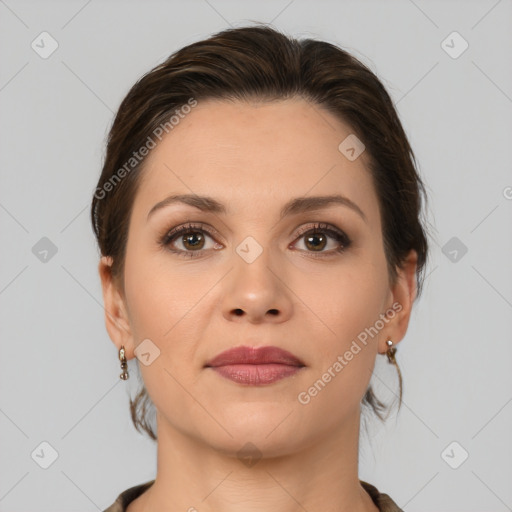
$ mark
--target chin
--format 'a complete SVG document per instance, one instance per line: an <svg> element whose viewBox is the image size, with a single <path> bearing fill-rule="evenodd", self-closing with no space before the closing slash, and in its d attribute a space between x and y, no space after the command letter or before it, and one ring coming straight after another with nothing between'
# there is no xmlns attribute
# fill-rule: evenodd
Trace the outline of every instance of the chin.
<svg viewBox="0 0 512 512"><path fill-rule="evenodd" d="M303 442L292 432L288 430L284 430L278 434L277 430L268 435L272 430L271 428L268 432L254 432L250 429L236 431L230 431L233 437L224 436L220 439L206 439L203 440L208 444L216 451L226 456L236 458L249 467L253 465L258 460L287 456L300 450L303 446Z"/></svg>
<svg viewBox="0 0 512 512"><path fill-rule="evenodd" d="M214 445L216 449L230 455L238 451L249 442L267 455L278 456L293 452L293 445L300 446L302 437L300 430L299 416L293 408L277 402L270 403L254 402L250 403L246 402L238 406L233 405L223 410L223 414L216 414L213 408L209 409L212 414L222 427L214 428L207 424L208 430L203 432L205 442Z"/></svg>

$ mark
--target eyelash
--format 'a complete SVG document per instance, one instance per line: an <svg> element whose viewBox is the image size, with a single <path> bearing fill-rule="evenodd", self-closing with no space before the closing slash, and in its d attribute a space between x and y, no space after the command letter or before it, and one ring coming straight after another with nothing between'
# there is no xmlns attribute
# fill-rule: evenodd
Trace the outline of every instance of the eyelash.
<svg viewBox="0 0 512 512"><path fill-rule="evenodd" d="M297 235L297 239L301 238L307 235L311 236L319 233L326 234L341 244L339 248L325 252L317 253L313 251L304 251L311 254L315 258L323 258L331 256L335 254L343 253L350 246L352 242L348 236L342 231L337 228L324 223L314 223L313 226L309 226L301 229ZM213 238L214 233L200 224L195 224L190 223L174 228L169 231L161 238L159 243L170 251L184 257L199 257L205 250L191 251L184 251L180 249L175 249L170 247L171 242L180 236L191 233L200 232Z"/></svg>

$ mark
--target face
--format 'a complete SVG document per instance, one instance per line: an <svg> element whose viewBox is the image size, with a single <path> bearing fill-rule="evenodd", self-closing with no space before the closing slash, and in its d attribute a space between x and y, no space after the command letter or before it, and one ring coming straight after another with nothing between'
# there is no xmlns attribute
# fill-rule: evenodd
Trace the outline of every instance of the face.
<svg viewBox="0 0 512 512"><path fill-rule="evenodd" d="M367 388L378 352L385 352L388 337L396 344L405 335L412 299L414 268L392 288L388 278L377 195L368 170L367 152L351 162L337 147L353 131L329 113L301 98L270 103L201 102L149 153L132 210L127 244L123 296L119 295L102 271L106 307L114 316L106 319L109 333L118 347L124 344L129 359L144 339L149 365L138 362L146 388L162 421L172 429L201 440L221 451L234 452L249 440L265 453L286 454L340 431L359 414L359 406ZM221 352L240 345L251 347L274 346L288 351L304 364L284 378L256 385L231 380L205 364ZM169 196L192 195L196 203L176 201L152 209ZM340 195L342 202L315 202L311 198ZM211 203L197 201L197 196L213 199L217 208L211 211ZM104 258L99 267L105 269L108 261Z"/></svg>

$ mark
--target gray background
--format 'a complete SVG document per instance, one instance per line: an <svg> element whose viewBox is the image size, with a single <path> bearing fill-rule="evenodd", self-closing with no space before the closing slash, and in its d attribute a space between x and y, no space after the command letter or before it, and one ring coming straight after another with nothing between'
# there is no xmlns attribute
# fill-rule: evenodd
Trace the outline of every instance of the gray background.
<svg viewBox="0 0 512 512"><path fill-rule="evenodd" d="M416 1L361 2L285 0L240 2L220 0L150 2L83 1L39 2L0 0L0 131L0 224L1 228L0 303L1 346L0 373L0 511L92 511L105 509L124 488L155 478L156 446L131 426L127 393L136 393L137 379L121 382L117 352L105 330L97 262L99 257L89 220L89 205L101 167L106 135L116 108L135 80L175 50L219 30L256 21L269 22L295 36L313 36L339 44L369 65L389 89L417 157L429 191L432 253L423 297L417 302L407 335L396 354L404 376L404 405L399 415L393 414L384 428L372 422L369 435L361 438L360 477L374 484L407 511L512 511L512 345L510 336L512 312L512 176L511 169L512 101L511 36L512 5L511 1ZM396 376L380 356L372 382L380 396L390 400L397 389ZM30 45L45 30L58 42L58 49L45 60ZM470 44L467 50L454 59L441 43L455 30ZM452 53L461 50L462 40L447 39ZM39 465L51 462L52 448L58 456L46 470ZM40 253L49 246L48 238L58 252ZM464 449L470 456L460 465ZM136 374L132 359L128 371Z"/></svg>

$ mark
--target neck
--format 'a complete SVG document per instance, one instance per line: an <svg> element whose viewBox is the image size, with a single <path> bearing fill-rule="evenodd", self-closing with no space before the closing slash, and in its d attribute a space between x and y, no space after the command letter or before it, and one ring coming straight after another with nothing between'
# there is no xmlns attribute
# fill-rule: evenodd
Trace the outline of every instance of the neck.
<svg viewBox="0 0 512 512"><path fill-rule="evenodd" d="M300 510L330 512L378 512L378 509L359 483L358 468L359 414L337 431L326 431L322 438L290 453L259 454L262 458L240 458L235 454L228 454L176 429L157 413L158 451L157 475L154 483L138 500L138 507L130 507L130 511L135 510L170 512L182 511L219 512L296 512Z"/></svg>

